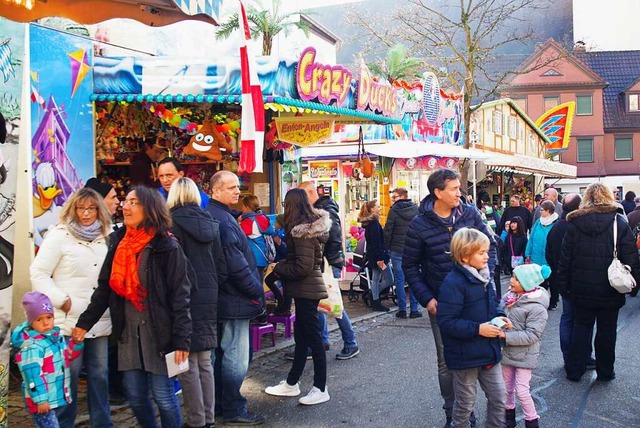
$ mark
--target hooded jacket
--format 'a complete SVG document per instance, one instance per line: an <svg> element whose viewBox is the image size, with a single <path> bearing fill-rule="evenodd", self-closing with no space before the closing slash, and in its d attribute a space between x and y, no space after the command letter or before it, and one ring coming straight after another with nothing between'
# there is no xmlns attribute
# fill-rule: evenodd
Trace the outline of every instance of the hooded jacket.
<svg viewBox="0 0 640 428"><path fill-rule="evenodd" d="M249 247L252 251L258 267L264 267L268 266L270 262L267 258L267 243L263 235L275 235L275 228L271 225L269 219L263 212L250 212L241 214L240 225L242 230L248 238Z"/></svg>
<svg viewBox="0 0 640 428"><path fill-rule="evenodd" d="M409 226L403 257L403 269L406 279L419 303L425 307L432 298L438 298L441 283L444 278L451 270L454 264L450 254L450 244L453 234L461 228L466 227L477 229L485 234L490 239L489 266L492 272L495 268L496 258L496 245L493 235L482 221L480 214L474 206L461 203L452 213L452 227L445 220L439 217L433 210L435 199L431 194L421 201L419 213Z"/></svg>
<svg viewBox="0 0 640 428"><path fill-rule="evenodd" d="M366 248L366 262L368 267L373 268L377 268L377 261L383 261L388 265L390 258L385 243L383 230L380 224L378 215L374 215L359 220L365 230Z"/></svg>
<svg viewBox="0 0 640 428"><path fill-rule="evenodd" d="M220 237L223 244L223 253L227 274L224 280L219 281L218 288L218 320L227 319L252 319L264 312L264 294L262 281L259 277L254 256L249 246L248 239L233 216L229 207L212 198L206 210L213 218L219 222Z"/></svg>
<svg viewBox="0 0 640 428"><path fill-rule="evenodd" d="M215 348L217 343L218 282L219 278L224 280L226 273L220 238L219 223L197 205L176 206L170 210L173 221L172 232L180 244L195 273L195 280L192 286L190 307L193 329L190 352L200 352Z"/></svg>
<svg viewBox="0 0 640 428"><path fill-rule="evenodd" d="M44 333L39 333L24 322L15 329L12 335L12 345L20 350L15 354L15 361L21 373L23 380L21 387L27 408L30 413L37 413L37 406L44 403L48 403L52 409L63 407L72 401L70 390L70 362L79 356L85 344L76 343L72 340L67 343L59 327L54 327L51 331Z"/></svg>
<svg viewBox="0 0 640 428"><path fill-rule="evenodd" d="M444 349L444 355L447 367L452 370L459 370L496 364L501 360L500 340L496 338L487 338L479 335L479 326L499 315L504 315L497 309L495 292L490 283L486 283L477 276L469 269L456 263L444 279L438 301L437 321L441 332ZM487 271L487 281L490 276Z"/></svg>
<svg viewBox="0 0 640 428"><path fill-rule="evenodd" d="M505 345L502 349L502 364L516 367L530 369L536 368L539 359L542 335L545 329L548 318L547 310L550 300L549 293L543 288L539 287L532 291L521 295L516 302L510 306L506 306L504 297L500 305L507 318L512 322L513 327L505 332Z"/></svg>
<svg viewBox="0 0 640 428"><path fill-rule="evenodd" d="M613 221L617 222L618 233L617 240L618 258L624 264L630 266L632 274L637 283L640 283L640 263L634 237L626 221L620 214L618 206L609 205L584 208L572 212L566 217L569 223L562 246L558 269L558 284L560 292L568 295L575 306L596 309L618 309L625 305L625 296L617 292L609 283L607 270L613 259ZM631 294L635 295L639 291L637 286Z"/></svg>
<svg viewBox="0 0 640 428"><path fill-rule="evenodd" d="M384 228L384 241L387 249L393 252L402 254L405 244L407 232L410 224L419 212L418 206L411 199L400 199L393 204L389 212Z"/></svg>
<svg viewBox="0 0 640 428"><path fill-rule="evenodd" d="M141 255L148 254L145 275L140 275L140 281L148 290L147 305L157 346L156 350L162 357L167 353L177 350L189 351L190 347L192 325L190 313L190 305L191 283L189 277L189 265L183 252L176 240L170 237L156 234L141 253ZM98 286L92 295L90 304L78 319L77 326L89 331L109 307L115 337L120 341L125 325L125 298L113 292L109 284L115 251L126 233L127 228L123 227L109 235L109 246L107 255L98 279Z"/></svg>
<svg viewBox="0 0 640 428"><path fill-rule="evenodd" d="M300 224L292 228L287 235L287 253L286 260L278 263L273 270L283 280L285 292L289 297L316 300L324 299L328 297L322 274L323 262L323 247L327 241L332 223L328 213L323 210L314 210L320 217L311 224Z"/></svg>
<svg viewBox="0 0 640 428"><path fill-rule="evenodd" d="M557 220L547 225L543 225L540 219L538 219L532 228L530 234L526 247L525 256L530 258L532 263L543 265L547 264L546 257L546 251L547 237L552 228L557 221Z"/></svg>
<svg viewBox="0 0 640 428"><path fill-rule="evenodd" d="M339 267L343 267L345 262L343 248L342 231L339 213L339 206L330 196L322 196L314 203L314 208L326 211L329 215L331 222L331 227L329 232L329 236L324 248L324 256L331 266Z"/></svg>

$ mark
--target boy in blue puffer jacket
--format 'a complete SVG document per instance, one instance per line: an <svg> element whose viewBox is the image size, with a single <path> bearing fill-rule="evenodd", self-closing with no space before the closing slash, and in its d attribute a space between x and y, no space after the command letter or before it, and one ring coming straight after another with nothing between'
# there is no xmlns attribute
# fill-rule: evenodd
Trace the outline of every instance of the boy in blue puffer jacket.
<svg viewBox="0 0 640 428"><path fill-rule="evenodd" d="M26 313L28 321L17 327L12 336L12 344L20 349L14 358L23 378L22 389L27 409L32 414L36 427L58 427L58 422L55 409L65 406L72 401L69 387L70 377L69 362L78 357L83 347L82 343L76 343L72 340L67 344L59 328L54 326L53 307L49 298L41 292L29 292L24 295L22 303Z"/></svg>
<svg viewBox="0 0 640 428"><path fill-rule="evenodd" d="M451 272L446 275L441 285L437 311L437 318L444 347L444 357L448 368L452 374L455 398L450 426L455 428L468 427L477 396L476 384L478 380L487 397L487 427L502 428L505 423L505 406L506 396L504 380L502 376L500 339L506 336L502 329L511 327L511 322L498 311L495 292L490 283L491 273L488 266L490 241L485 234L475 229L461 228L453 235L450 248L452 257L455 263Z"/></svg>

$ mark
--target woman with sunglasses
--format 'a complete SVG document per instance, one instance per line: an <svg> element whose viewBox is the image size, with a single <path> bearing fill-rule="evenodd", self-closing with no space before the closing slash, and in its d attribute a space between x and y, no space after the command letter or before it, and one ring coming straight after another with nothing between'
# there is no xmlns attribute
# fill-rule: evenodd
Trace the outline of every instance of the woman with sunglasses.
<svg viewBox="0 0 640 428"><path fill-rule="evenodd" d="M161 425L165 427L182 427L182 420L180 407L174 392L174 381L168 375L166 355L175 351L173 362L180 364L188 360L192 326L190 315L190 303L191 283L188 276L192 274L180 245L168 233L172 224L170 214L161 195L154 189L137 185L127 196L123 204L124 226L111 234L108 252L98 280L98 286L87 309L80 317L72 336L77 341L82 341L87 331L91 329L105 311L109 308L113 324L113 331L119 343L118 352L118 369L122 374L125 393L139 425L146 428L157 426L153 408L149 398L150 394L159 410Z"/></svg>
<svg viewBox="0 0 640 428"><path fill-rule="evenodd" d="M37 254L30 267L30 276L33 289L47 295L53 304L56 324L65 336L69 337L79 317L87 307L98 282L98 276L107 252L106 237L111 229L111 215L101 195L89 188L82 188L70 196L63 207L59 224L48 232ZM107 356L108 350L108 338L112 329L109 311L104 311L87 333L83 354L70 363L72 403L56 410L60 427L74 427L77 410L78 380L83 363L87 372L87 396L92 427L113 427L110 417Z"/></svg>

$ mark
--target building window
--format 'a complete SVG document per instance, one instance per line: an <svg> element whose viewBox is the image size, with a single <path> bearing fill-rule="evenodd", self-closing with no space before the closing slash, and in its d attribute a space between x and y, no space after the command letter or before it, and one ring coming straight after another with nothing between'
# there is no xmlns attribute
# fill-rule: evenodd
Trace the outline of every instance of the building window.
<svg viewBox="0 0 640 428"><path fill-rule="evenodd" d="M544 106L545 112L559 105L559 97L557 96L544 96Z"/></svg>
<svg viewBox="0 0 640 428"><path fill-rule="evenodd" d="M577 162L593 162L593 138L581 138L577 140Z"/></svg>
<svg viewBox="0 0 640 428"><path fill-rule="evenodd" d="M631 137L615 137L615 160L633 160L633 145Z"/></svg>
<svg viewBox="0 0 640 428"><path fill-rule="evenodd" d="M592 102L592 95L576 95L576 115L593 115Z"/></svg>
<svg viewBox="0 0 640 428"><path fill-rule="evenodd" d="M640 110L639 101L640 95L638 94L630 94L628 98L629 104L629 111L632 112L639 112Z"/></svg>
<svg viewBox="0 0 640 428"><path fill-rule="evenodd" d="M494 110L494 117L493 130L495 134L502 134L502 116L501 112L496 110L495 112Z"/></svg>
<svg viewBox="0 0 640 428"><path fill-rule="evenodd" d="M508 132L510 138L515 139L517 138L517 128L518 122L516 117L514 116L510 116L509 119L509 128Z"/></svg>

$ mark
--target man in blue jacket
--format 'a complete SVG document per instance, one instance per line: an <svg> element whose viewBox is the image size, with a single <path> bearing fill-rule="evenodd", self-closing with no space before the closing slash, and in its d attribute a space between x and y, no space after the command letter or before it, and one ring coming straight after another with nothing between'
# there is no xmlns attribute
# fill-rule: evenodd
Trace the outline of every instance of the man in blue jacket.
<svg viewBox="0 0 640 428"><path fill-rule="evenodd" d="M184 168L180 162L176 158L170 157L166 157L159 162L157 170L158 178L161 184L158 188L159 193L163 196L165 200L167 199L172 183L177 179L185 175ZM210 199L208 195L200 190L199 192L201 199L200 207L204 210L208 205Z"/></svg>
<svg viewBox="0 0 640 428"><path fill-rule="evenodd" d="M238 203L240 193L238 176L228 171L218 171L210 180L212 197L206 211L219 222L220 235L227 271L226 278L219 278L218 299L218 346L215 352L214 371L216 394L216 407L222 411L224 424L232 426L253 426L262 424L265 420L264 416L247 412L246 399L241 395L240 390L249 365L250 321L264 311L264 293L261 279L259 278L254 257L246 237L231 212L230 206Z"/></svg>
<svg viewBox="0 0 640 428"><path fill-rule="evenodd" d="M427 186L430 194L421 201L419 213L409 226L403 254L403 268L407 282L419 303L427 308L437 352L439 387L445 402L443 406L447 421L445 428L450 426L454 398L453 379L447 368L444 358L443 345L436 316L440 284L453 267L453 261L450 254L450 244L453 234L461 228L467 227L479 230L488 236L491 243L489 255L489 267L492 272L495 268L496 243L475 206L463 203L460 198L460 176L458 172L442 168L432 173L428 179ZM475 426L475 417L472 413L471 424Z"/></svg>

